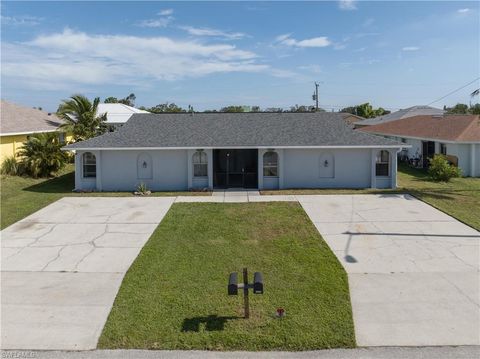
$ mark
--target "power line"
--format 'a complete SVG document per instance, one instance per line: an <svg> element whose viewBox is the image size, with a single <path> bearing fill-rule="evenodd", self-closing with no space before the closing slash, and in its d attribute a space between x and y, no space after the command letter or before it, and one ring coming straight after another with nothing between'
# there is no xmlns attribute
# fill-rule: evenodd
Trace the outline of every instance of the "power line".
<svg viewBox="0 0 480 359"><path fill-rule="evenodd" d="M433 101L426 106L428 106L445 98L466 87L480 79L480 77L477 77L477 78L470 82L460 87L441 97L434 101Z"/></svg>

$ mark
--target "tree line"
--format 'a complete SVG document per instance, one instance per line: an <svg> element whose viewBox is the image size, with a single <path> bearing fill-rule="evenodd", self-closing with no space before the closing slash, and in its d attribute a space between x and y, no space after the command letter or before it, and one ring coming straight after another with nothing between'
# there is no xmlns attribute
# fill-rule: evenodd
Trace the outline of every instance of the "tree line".
<svg viewBox="0 0 480 359"><path fill-rule="evenodd" d="M317 111L315 106L303 105L296 104L287 109L276 107L261 108L260 106L232 105L223 107L219 109L212 109L202 111L208 113L226 112L227 113L258 112L274 112L278 113L285 112L324 112L325 110L320 107ZM350 113L365 118L372 118L385 115L392 112L381 107L375 108L368 102L361 104L342 108L339 112ZM192 106L189 105L186 109L173 103L166 102L150 107L140 106L139 109L154 113L178 113L195 112ZM452 107L443 106L447 114L480 114L480 104L468 105L459 103ZM136 98L134 92L124 98L108 97L104 100L104 103L121 103L134 107Z"/></svg>

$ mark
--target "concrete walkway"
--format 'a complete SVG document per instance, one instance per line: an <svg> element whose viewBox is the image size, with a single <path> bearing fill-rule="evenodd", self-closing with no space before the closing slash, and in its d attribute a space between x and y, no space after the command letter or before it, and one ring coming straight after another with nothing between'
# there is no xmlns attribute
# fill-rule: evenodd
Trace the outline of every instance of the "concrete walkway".
<svg viewBox="0 0 480 359"><path fill-rule="evenodd" d="M217 190L212 192L212 196L180 196L176 198L176 202L191 202L214 203L235 203L258 202L288 201L297 201L296 197L292 195L283 195L263 196L256 190L236 190L232 189L230 190Z"/></svg>
<svg viewBox="0 0 480 359"><path fill-rule="evenodd" d="M468 345L480 345L480 308L479 277L480 233L440 211L408 195L326 195L322 196L296 196L304 209L348 273L357 344L361 346L389 346Z"/></svg>
<svg viewBox="0 0 480 359"><path fill-rule="evenodd" d="M61 199L11 226L1 232L2 259L1 270L1 349L56 349L79 350L96 348L98 338L105 323L124 275L173 202L175 198L108 198L94 197Z"/></svg>

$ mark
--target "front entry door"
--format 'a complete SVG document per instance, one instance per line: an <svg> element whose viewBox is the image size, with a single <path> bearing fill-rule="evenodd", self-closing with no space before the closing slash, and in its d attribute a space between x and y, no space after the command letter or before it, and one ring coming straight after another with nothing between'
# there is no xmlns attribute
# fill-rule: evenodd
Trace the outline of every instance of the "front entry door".
<svg viewBox="0 0 480 359"><path fill-rule="evenodd" d="M219 188L258 188L258 149L219 149L213 151L213 161L214 183L214 187Z"/></svg>

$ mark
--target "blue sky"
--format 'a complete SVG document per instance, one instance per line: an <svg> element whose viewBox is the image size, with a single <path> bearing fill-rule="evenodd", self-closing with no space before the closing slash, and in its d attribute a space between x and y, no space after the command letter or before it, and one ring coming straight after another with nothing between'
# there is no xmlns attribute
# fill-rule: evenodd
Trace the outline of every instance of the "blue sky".
<svg viewBox="0 0 480 359"><path fill-rule="evenodd" d="M136 105L152 106L159 103L174 102L185 107L190 104L197 110L212 109L231 104L258 105L262 107L288 107L295 104L310 105L315 81L320 82L320 105L328 110L366 102L394 110L418 104L427 104L480 76L479 2L386 2L349 1L285 2L38 2L2 2L2 64L1 68L2 98L29 106L39 106L52 111L56 109L60 101L74 93L82 93L90 97L124 97L133 91L137 97ZM440 107L460 102L468 103L470 94L480 83L477 82L433 105Z"/></svg>

